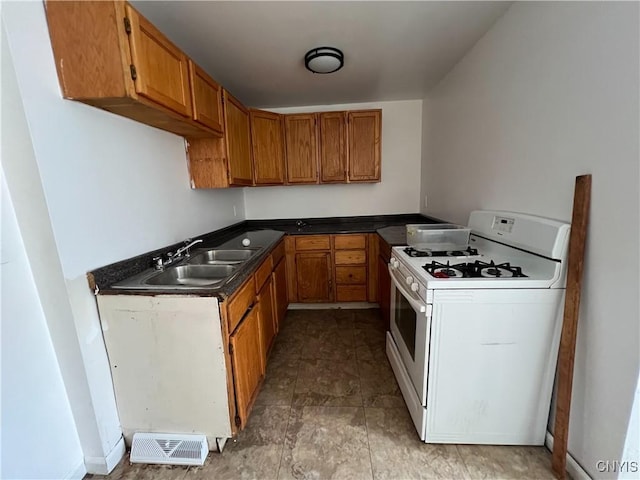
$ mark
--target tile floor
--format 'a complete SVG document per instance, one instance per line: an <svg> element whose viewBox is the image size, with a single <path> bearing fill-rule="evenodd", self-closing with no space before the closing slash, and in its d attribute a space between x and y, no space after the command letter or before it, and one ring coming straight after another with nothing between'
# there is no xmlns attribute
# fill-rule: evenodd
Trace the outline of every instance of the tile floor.
<svg viewBox="0 0 640 480"><path fill-rule="evenodd" d="M542 447L515 447L423 444L418 438L385 354L385 334L376 310L289 310L271 353L265 380L246 429L233 441L229 441L222 454L211 453L203 467L180 467L145 465L131 465L126 457L109 476L87 475L87 479L167 480L278 479L493 479L552 479L549 452Z"/></svg>

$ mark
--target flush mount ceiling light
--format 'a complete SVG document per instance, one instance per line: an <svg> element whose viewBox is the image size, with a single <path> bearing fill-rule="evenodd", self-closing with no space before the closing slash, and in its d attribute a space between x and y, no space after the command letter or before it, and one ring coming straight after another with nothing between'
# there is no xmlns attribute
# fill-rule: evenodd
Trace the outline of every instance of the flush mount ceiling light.
<svg viewBox="0 0 640 480"><path fill-rule="evenodd" d="M341 50L331 47L319 47L313 49L306 53L305 58L305 65L307 69L314 73L325 74L332 73L342 68L344 61L344 56Z"/></svg>

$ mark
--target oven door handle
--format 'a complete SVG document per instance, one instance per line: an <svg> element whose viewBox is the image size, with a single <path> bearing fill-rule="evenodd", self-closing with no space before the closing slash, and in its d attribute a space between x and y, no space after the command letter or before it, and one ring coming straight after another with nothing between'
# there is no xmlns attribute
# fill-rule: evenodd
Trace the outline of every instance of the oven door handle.
<svg viewBox="0 0 640 480"><path fill-rule="evenodd" d="M401 293L414 309L415 310L421 313L426 313L426 305L422 303L415 299L413 295L409 293L401 283L397 279L393 271L390 266L388 266L389 272L394 285Z"/></svg>

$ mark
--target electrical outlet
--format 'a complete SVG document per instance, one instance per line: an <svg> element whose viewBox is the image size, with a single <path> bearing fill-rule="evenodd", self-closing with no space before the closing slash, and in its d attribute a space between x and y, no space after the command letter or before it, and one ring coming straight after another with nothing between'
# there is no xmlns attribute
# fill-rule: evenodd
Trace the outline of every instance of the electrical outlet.
<svg viewBox="0 0 640 480"><path fill-rule="evenodd" d="M427 208L428 204L427 198L428 198L426 194L425 193L424 200L424 207Z"/></svg>
<svg viewBox="0 0 640 480"><path fill-rule="evenodd" d="M236 207L237 206L233 205L233 213L234 217L237 217L237 214Z"/></svg>

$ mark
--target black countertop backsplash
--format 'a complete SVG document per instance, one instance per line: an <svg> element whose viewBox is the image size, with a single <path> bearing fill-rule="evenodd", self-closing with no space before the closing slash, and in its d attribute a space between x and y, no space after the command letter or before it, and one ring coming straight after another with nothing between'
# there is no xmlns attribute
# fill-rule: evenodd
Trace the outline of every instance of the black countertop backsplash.
<svg viewBox="0 0 640 480"><path fill-rule="evenodd" d="M406 224L417 223L447 223L442 220L417 214L398 214L392 215L315 218L248 220L193 238L200 238L204 241L196 248L211 248L216 247L241 234L257 230L273 230L287 234L300 235L354 233L378 233L391 246L406 244ZM270 247L247 263L243 274L236 277L221 289L185 290L171 290L162 289L162 291L112 289L111 285L138 274L151 267L153 258L175 250L184 244L179 243L125 260L111 264L89 272L88 276L90 287L106 294L130 294L153 295L159 294L202 295L218 296L224 298L234 292L255 269L281 237L276 233L274 242Z"/></svg>

